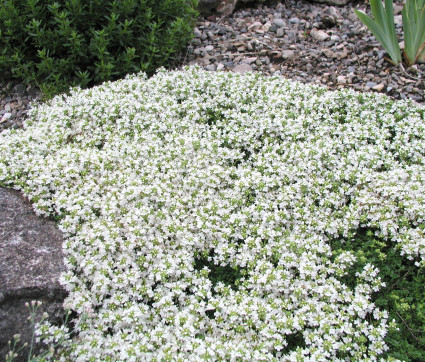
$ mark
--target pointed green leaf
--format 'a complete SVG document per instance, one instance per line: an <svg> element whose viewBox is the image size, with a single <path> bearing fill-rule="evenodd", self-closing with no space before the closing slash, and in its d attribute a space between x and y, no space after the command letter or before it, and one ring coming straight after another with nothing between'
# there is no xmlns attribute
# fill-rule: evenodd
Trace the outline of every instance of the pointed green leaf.
<svg viewBox="0 0 425 362"><path fill-rule="evenodd" d="M399 46L396 37L395 42L391 34L386 33L384 29L378 25L378 23L372 20L369 16L362 12L357 10L354 10L356 14L359 18L368 28L381 44L388 53L395 65L401 63L401 55Z"/></svg>
<svg viewBox="0 0 425 362"><path fill-rule="evenodd" d="M418 8L416 0L408 1L402 10L403 25L405 41L405 54L408 65L414 65L420 56L423 50L422 44L425 42L425 6Z"/></svg>

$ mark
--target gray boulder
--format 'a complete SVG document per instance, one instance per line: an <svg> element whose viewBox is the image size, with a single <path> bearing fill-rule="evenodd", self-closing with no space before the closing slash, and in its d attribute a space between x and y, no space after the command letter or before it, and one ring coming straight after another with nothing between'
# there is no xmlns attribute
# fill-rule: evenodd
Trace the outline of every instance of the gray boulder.
<svg viewBox="0 0 425 362"><path fill-rule="evenodd" d="M40 319L43 312L47 312L51 322L56 324L61 322L65 314L62 307L66 292L59 282L59 274L65 270L62 249L63 235L55 226L54 222L37 216L32 209L31 205L19 192L0 187L0 360L4 360L5 356L9 351L8 341L13 339L13 335L20 334L22 343L30 341L32 334L31 325L27 318L29 317L29 311L25 304L37 299L42 302L36 317ZM27 350L23 350L15 361L22 361L26 359ZM35 351L39 350L40 346L36 346Z"/></svg>

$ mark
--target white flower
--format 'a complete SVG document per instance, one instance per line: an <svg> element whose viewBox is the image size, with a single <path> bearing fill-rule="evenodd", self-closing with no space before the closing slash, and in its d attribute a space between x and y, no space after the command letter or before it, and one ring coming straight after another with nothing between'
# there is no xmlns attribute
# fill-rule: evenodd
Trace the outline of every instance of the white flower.
<svg viewBox="0 0 425 362"><path fill-rule="evenodd" d="M210 73L190 67L184 71L168 72L162 70L149 80L143 74L55 98L49 103L35 107L23 130L3 132L0 136L0 183L22 189L40 215L54 215L66 237L64 243L67 271L61 279L70 295L64 303L78 314L76 334L40 325L39 332L48 343L62 336L66 340L60 356L73 360L101 359L150 361L171 358L177 360L336 360L341 350L351 359L374 359L387 349L384 339L388 329L387 314L371 303L371 294L383 286L377 269L369 263L359 275L354 291L340 281L356 260L352 252L344 252L332 260L331 239L346 239L361 227L375 230L379 237L399 243L403 254L421 264L425 259L423 220L425 216L423 175L425 170L424 110L404 102L393 102L379 95L360 95L352 91L328 92L318 87L306 86L277 77L267 78L257 74ZM401 120L395 119L398 113L407 115Z"/></svg>

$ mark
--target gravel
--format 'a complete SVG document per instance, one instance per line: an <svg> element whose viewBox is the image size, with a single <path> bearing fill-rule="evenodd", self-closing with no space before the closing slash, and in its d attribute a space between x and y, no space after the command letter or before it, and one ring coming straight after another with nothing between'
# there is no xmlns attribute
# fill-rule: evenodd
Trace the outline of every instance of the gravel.
<svg viewBox="0 0 425 362"><path fill-rule="evenodd" d="M425 74L425 64L418 64L407 69L392 65L387 59L386 51L354 14L353 8L370 11L366 2L354 2L342 7L336 7L299 0L287 0L282 2L254 7L240 9L230 16L220 18L213 16L206 18L199 17L194 33L195 37L177 61L175 68L196 64L210 71L233 71L237 72L256 71L269 75L279 75L305 83L316 83L334 89L349 87L359 91L381 92L395 99L410 99L420 104L424 104ZM20 128L33 102L41 101L41 93L37 88L25 85L18 81L0 82L0 133L4 128ZM400 41L403 41L401 18L402 1L395 0L394 5L396 16L396 30Z"/></svg>

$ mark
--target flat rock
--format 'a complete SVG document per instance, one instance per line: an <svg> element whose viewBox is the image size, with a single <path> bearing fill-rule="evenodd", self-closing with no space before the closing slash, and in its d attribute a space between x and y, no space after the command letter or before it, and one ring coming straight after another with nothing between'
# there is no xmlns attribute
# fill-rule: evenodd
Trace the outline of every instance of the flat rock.
<svg viewBox="0 0 425 362"><path fill-rule="evenodd" d="M241 74L252 71L253 69L249 64L243 63L235 66L232 70L233 72L237 73L241 73Z"/></svg>
<svg viewBox="0 0 425 362"><path fill-rule="evenodd" d="M43 312L47 312L53 324L59 322L64 315L62 307L66 292L59 282L59 276L65 269L62 250L63 237L53 221L38 217L34 212L29 202L24 199L19 192L0 187L0 358L4 358L8 351L7 342L12 339L14 334L21 334L22 343L29 342L32 334L28 319L29 311L25 304L37 299L43 303L39 309L37 315L39 319ZM21 360L22 354L14 361Z"/></svg>

